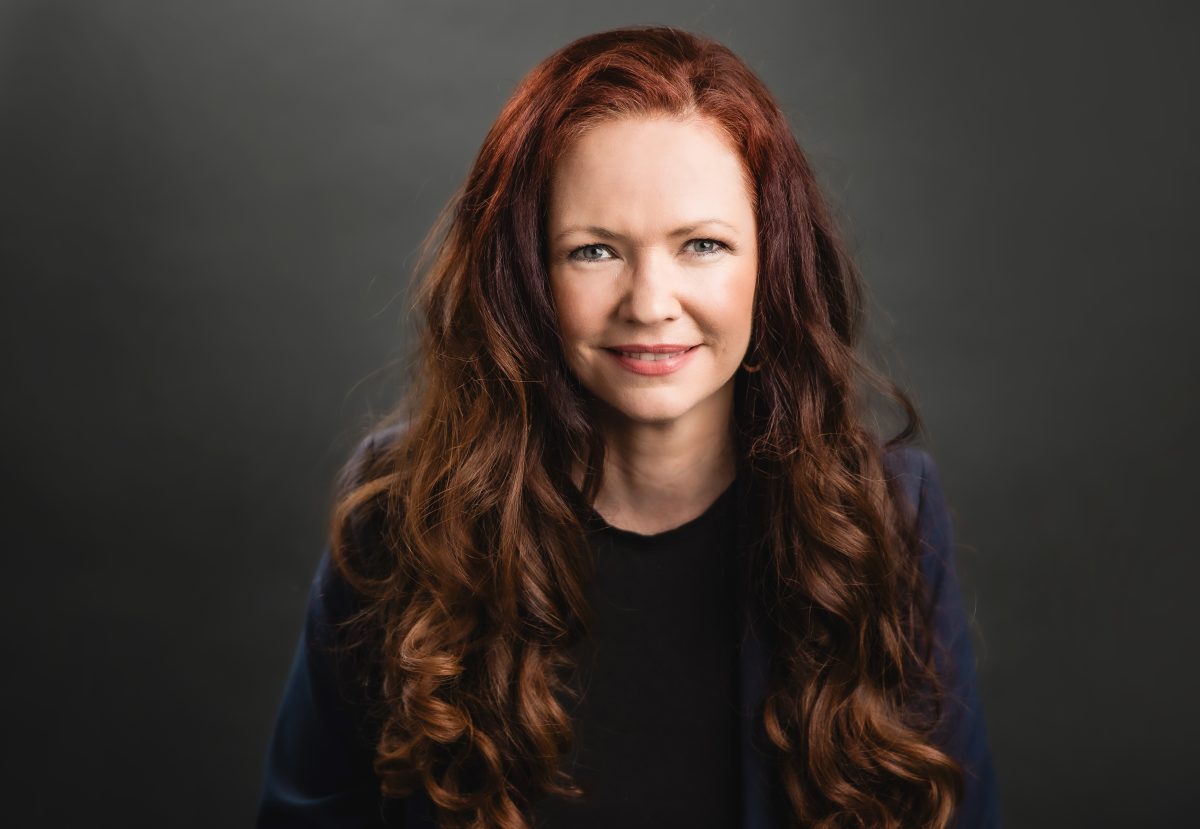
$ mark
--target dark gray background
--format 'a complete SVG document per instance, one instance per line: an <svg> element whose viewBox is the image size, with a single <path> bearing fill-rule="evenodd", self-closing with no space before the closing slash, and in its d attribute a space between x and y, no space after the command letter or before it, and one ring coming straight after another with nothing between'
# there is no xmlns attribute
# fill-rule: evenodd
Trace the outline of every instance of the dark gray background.
<svg viewBox="0 0 1200 829"><path fill-rule="evenodd" d="M403 297L420 239L468 168L487 128L519 78L544 56L578 35L630 22L665 22L717 36L745 58L775 92L826 184L871 288L894 372L921 404L960 538L959 565L978 624L981 679L1009 827L1194 826L1198 812L1195 511L1197 154L1197 6L1183 3L660 3L106 2L0 3L0 327L3 343L5 809L28 825L229 826L251 822L261 760L324 532L332 474L363 426L393 399L409 323Z"/></svg>

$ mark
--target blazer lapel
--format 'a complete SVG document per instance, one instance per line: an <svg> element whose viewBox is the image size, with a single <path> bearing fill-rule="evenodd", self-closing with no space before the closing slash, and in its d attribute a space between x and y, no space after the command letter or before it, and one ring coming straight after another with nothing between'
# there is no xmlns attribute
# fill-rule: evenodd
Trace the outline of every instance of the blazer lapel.
<svg viewBox="0 0 1200 829"><path fill-rule="evenodd" d="M752 557L753 523L745 476L739 476L737 488L738 542L737 548L738 570L738 607L740 623L739 677L742 784L742 829L773 829L782 826L780 791L776 783L771 747L762 722L762 704L766 694L771 652L766 621L758 592L752 586Z"/></svg>

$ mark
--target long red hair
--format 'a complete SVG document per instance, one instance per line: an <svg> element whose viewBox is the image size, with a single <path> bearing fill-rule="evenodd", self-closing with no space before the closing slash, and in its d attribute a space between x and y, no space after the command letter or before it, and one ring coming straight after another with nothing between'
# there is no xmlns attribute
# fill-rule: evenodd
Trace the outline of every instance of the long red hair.
<svg viewBox="0 0 1200 829"><path fill-rule="evenodd" d="M856 353L865 312L862 282L840 243L815 177L774 98L744 62L718 42L670 27L622 28L580 38L542 61L523 79L488 133L466 180L428 237L416 298L422 321L411 386L387 422L406 422L406 429L346 472L331 518L334 563L362 601L346 627L373 691L378 731L375 766L385 794L399 798L423 787L438 807L442 827L528 827L528 807L540 797L580 793L558 764L573 736L567 711L569 648L588 628L584 588L591 572L581 517L599 489L605 447L591 416L591 400L565 364L543 254L547 193L554 162L580 133L602 119L655 114L711 119L740 151L754 193L760 265L750 357L762 370L737 374L734 419L740 468L752 487L762 552L761 598L774 633L771 679L761 712L787 800L798 823L818 827L945 827L962 792L962 770L933 737L942 702L915 537L883 470L883 452L919 431L919 415L906 395ZM868 389L880 390L903 411L903 428L885 443L866 427ZM580 491L569 476L576 462L588 470Z"/></svg>

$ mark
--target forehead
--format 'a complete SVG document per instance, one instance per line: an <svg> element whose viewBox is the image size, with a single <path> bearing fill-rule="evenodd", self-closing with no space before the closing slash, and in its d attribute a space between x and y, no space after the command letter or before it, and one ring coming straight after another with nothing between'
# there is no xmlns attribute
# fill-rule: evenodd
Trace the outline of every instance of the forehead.
<svg viewBox="0 0 1200 829"><path fill-rule="evenodd" d="M753 222L752 200L743 161L725 133L712 121L701 118L676 119L663 116L637 116L605 121L594 126L568 146L555 165L550 191L549 213L552 228L577 222L604 223L646 227L704 216L718 217L735 224Z"/></svg>

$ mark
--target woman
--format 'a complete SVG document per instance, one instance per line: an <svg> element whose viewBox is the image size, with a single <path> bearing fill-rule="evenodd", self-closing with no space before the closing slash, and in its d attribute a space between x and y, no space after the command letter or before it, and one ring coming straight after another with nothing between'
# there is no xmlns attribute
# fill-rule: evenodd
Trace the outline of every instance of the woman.
<svg viewBox="0 0 1200 829"><path fill-rule="evenodd" d="M996 790L965 617L954 572L949 516L929 454L908 444L921 427L909 398L855 355L863 315L860 280L838 242L811 171L773 98L746 65L719 43L666 27L633 27L581 38L542 62L524 79L488 134L466 183L439 224L437 254L423 274L418 372L408 398L347 464L267 760L259 826L611 827L654 826L974 827L998 824ZM905 428L885 442L867 429L865 389L882 389L904 412Z"/></svg>

